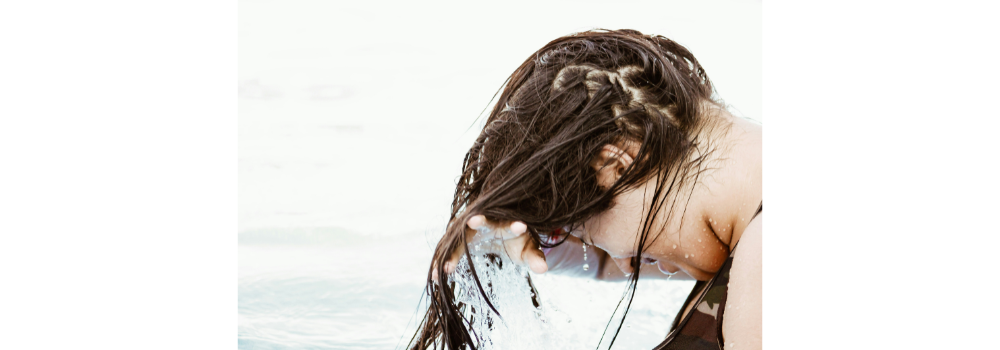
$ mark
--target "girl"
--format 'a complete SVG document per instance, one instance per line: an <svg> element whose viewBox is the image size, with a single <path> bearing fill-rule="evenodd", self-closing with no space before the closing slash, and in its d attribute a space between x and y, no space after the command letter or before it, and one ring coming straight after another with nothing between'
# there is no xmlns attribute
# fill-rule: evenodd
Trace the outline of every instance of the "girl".
<svg viewBox="0 0 1000 350"><path fill-rule="evenodd" d="M436 278L452 272L477 229L488 228L501 233L510 258L529 266L534 273L569 270L604 279L627 278L632 291L639 277L664 277L675 274L698 280L665 340L656 349L759 349L761 345L761 125L730 115L713 96L712 83L694 56L682 46L662 36L650 36L631 30L597 30L560 37L533 54L510 77L481 134L466 155L451 210L451 222L435 251L426 290L429 301L427 314L410 345L412 349L438 348L463 349L474 345L449 286ZM601 260L591 268L580 256L587 248Z"/></svg>

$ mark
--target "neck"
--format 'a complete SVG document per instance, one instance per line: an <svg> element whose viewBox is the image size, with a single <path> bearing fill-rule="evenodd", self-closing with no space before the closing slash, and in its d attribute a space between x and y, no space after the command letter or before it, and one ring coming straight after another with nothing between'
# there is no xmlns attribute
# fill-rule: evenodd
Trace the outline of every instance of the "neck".
<svg viewBox="0 0 1000 350"><path fill-rule="evenodd" d="M717 238L732 250L736 245L762 201L762 126L750 120L736 117L720 109L720 115L714 121L717 125L706 129L702 136L712 147L712 151L708 155L708 167L714 169L697 184L705 188L704 195L698 197L702 210Z"/></svg>
<svg viewBox="0 0 1000 350"><path fill-rule="evenodd" d="M697 145L689 161L696 164L685 165L685 174L678 174L676 168L667 174L670 181L679 176L686 178L661 199L655 199L649 196L659 184L660 178L652 177L643 186L624 192L615 198L615 203L606 215L598 215L588 227L594 227L595 233L605 226L610 227L607 231L616 230L638 232L653 200L664 200L666 207L658 212L650 232L648 249L644 249L645 256L664 261L661 267L672 271L682 270L698 280L709 280L734 249L761 201L761 126L748 120L733 117L722 109L716 109L706 120L706 125L692 139ZM638 237L626 235L619 238L629 240L616 252L608 252L625 258ZM637 216L631 214L638 211L645 214Z"/></svg>

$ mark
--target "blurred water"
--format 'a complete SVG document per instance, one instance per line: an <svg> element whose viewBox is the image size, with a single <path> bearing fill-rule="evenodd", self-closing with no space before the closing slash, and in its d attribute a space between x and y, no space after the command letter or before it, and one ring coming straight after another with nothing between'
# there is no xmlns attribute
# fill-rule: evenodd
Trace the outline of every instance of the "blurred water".
<svg viewBox="0 0 1000 350"><path fill-rule="evenodd" d="M388 349L394 347L416 307L423 285L419 266L427 264L423 249L407 249L422 243L420 239L402 239L398 237L365 237L332 230L291 230L287 231L254 232L241 235L239 285L239 337L241 349L316 348L349 349ZM289 241L277 242L290 237Z"/></svg>
<svg viewBox="0 0 1000 350"><path fill-rule="evenodd" d="M340 229L289 229L285 230L258 230L241 233L239 249L239 349L323 348L328 349L394 349L402 336L412 336L431 251L430 238L419 232L391 236L363 235ZM556 333L576 344L595 346L625 287L624 283L603 282L548 274L531 276L551 319L561 321L552 325ZM641 281L625 326L615 348L651 347L661 340L681 302L692 286L692 282L668 281Z"/></svg>

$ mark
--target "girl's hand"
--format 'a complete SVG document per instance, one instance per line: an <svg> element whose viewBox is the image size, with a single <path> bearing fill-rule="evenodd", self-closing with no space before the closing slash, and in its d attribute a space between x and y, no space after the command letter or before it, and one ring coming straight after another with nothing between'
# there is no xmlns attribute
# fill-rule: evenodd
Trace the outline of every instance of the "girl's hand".
<svg viewBox="0 0 1000 350"><path fill-rule="evenodd" d="M527 226L521 221L509 222L490 222L482 215L474 215L467 222L466 233L468 242L475 242L477 234L491 235L496 238L502 239L506 253L516 263L529 266L532 271L539 274L544 273L549 269L544 254L526 232ZM460 247L452 252L451 258L445 263L444 269L447 274L453 273L460 259L465 253L464 247Z"/></svg>

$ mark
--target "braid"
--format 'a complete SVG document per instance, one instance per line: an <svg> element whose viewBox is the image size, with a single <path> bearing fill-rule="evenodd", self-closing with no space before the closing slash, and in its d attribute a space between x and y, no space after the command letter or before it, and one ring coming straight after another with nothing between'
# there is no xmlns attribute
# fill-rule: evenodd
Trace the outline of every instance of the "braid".
<svg viewBox="0 0 1000 350"><path fill-rule="evenodd" d="M637 80L646 81L642 76L642 68L634 65L624 66L614 70L603 69L588 65L569 65L560 69L553 80L551 89L553 94L569 93L568 91L581 86L585 88L588 100L594 100L596 95L603 90L610 94L610 107L616 124L623 134L634 137L641 138L642 128L634 121L630 123L627 117L634 113L644 113L648 117L658 117L663 118L677 127L681 127L680 120L673 116L668 106L663 106L658 104L654 94L644 87L632 82Z"/></svg>
<svg viewBox="0 0 1000 350"><path fill-rule="evenodd" d="M647 36L632 30L596 30L570 35L554 40L525 60L509 78L481 133L465 156L452 203L450 224L435 250L433 266L437 274L444 276L443 265L456 248L465 244L465 223L470 216L483 214L490 220L525 222L532 240L544 248L559 244L540 240L539 233L567 226L573 227L611 207L614 196L651 178L658 178L652 198L660 198L648 208L651 217L668 206L672 209L681 196L674 195L686 179L699 174L700 158L691 156L697 149L696 131L704 120L701 108L705 102L711 103L712 86L704 70L687 49L663 36ZM451 285L432 281L428 270L426 293L429 304L424 320L408 347L417 350L433 348L457 349L476 348L480 339L467 328L463 305L455 304ZM637 141L640 146L634 161L610 189L601 187L590 163L605 145L622 141ZM650 231L648 219L643 225L637 256Z"/></svg>

